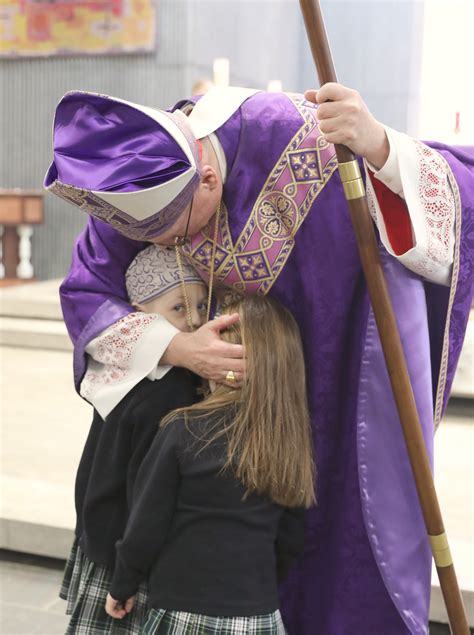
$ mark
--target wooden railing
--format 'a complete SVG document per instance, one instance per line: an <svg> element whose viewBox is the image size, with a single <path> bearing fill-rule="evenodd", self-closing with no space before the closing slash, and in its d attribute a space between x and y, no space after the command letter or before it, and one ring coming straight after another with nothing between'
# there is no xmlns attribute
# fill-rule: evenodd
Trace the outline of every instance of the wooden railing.
<svg viewBox="0 0 474 635"><path fill-rule="evenodd" d="M4 286L23 283L34 279L34 273L31 261L31 237L33 233L33 225L42 224L44 220L43 203L43 193L39 191L30 191L18 189L8 190L0 188L0 286Z"/></svg>

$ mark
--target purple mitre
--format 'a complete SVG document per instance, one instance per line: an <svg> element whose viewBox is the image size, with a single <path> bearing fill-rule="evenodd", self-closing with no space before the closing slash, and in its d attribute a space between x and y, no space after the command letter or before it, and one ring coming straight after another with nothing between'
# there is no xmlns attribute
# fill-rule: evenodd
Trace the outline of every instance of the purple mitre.
<svg viewBox="0 0 474 635"><path fill-rule="evenodd" d="M111 97L87 92L74 91L66 94L57 105L53 127L53 146L54 158L45 178L44 187L88 213L110 224L127 237L137 240L150 240L169 229L191 200L200 180L197 142L184 114L179 111L167 112L142 106Z"/></svg>

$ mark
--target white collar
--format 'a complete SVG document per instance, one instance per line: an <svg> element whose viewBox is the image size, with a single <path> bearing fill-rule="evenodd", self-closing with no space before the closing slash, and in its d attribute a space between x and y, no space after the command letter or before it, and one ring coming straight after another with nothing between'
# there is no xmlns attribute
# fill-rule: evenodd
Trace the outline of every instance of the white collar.
<svg viewBox="0 0 474 635"><path fill-rule="evenodd" d="M237 87L214 87L207 92L197 103L187 119L196 139L201 139L208 136L214 132L228 120L237 110L244 101L253 95L260 91L256 89L252 89Z"/></svg>
<svg viewBox="0 0 474 635"><path fill-rule="evenodd" d="M207 136L215 152L221 174L222 183L225 183L227 175L227 164L225 154L222 146L216 134L215 133L211 133Z"/></svg>

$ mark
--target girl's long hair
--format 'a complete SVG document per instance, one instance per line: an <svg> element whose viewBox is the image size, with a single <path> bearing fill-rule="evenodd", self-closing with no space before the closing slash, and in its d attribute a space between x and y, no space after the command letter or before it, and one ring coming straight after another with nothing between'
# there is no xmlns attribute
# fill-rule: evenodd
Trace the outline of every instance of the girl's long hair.
<svg viewBox="0 0 474 635"><path fill-rule="evenodd" d="M247 489L247 493L254 492L267 496L275 502L286 507L309 506L315 503L315 470L310 423L307 401L303 348L297 324L289 311L272 298L254 295L246 297L225 307L224 313L240 313L240 321L221 333L224 340L245 345L246 375L241 387L235 389L220 385L201 402L172 413L163 420L162 425L168 424L179 414L185 414L187 424L191 429L193 419L212 416L216 421L206 438L206 446L225 434L228 445L228 458L224 469L230 468Z"/></svg>

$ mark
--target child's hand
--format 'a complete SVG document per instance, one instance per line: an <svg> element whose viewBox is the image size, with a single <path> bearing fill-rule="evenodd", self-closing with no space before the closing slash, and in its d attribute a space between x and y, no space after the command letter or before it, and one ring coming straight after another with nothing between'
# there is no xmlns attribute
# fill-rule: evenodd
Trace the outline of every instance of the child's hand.
<svg viewBox="0 0 474 635"><path fill-rule="evenodd" d="M116 619L121 619L131 612L133 608L135 600L135 596L128 598L124 603L114 598L108 593L106 601L105 608L107 614Z"/></svg>

